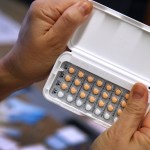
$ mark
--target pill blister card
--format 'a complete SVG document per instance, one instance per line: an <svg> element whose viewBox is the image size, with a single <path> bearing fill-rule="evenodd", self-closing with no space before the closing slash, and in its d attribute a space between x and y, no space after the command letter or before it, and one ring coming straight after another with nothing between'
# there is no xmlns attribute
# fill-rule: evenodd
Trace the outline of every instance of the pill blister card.
<svg viewBox="0 0 150 150"><path fill-rule="evenodd" d="M75 113L88 116L98 122L106 128L111 126L120 116L126 106L129 96L129 91L135 83L140 82L146 85L149 90L150 82L150 73L145 66L150 63L149 55L150 57L150 29L149 27L134 20L96 2L93 1L93 10L91 15L86 22L81 25L75 32L70 40L69 39L68 47L71 52L66 52L59 57L44 87L43 92L45 98ZM149 104L147 111L149 110L150 106ZM148 103L150 104L150 98Z"/></svg>
<svg viewBox="0 0 150 150"><path fill-rule="evenodd" d="M52 84L51 85L49 92L50 96L70 106L75 108L84 114L88 114L94 118L98 120L100 120L107 123L107 124L112 125L118 118L122 113L123 110L126 106L127 101L129 97L129 91L113 83L108 81L105 79L95 75L93 73L86 71L86 68L81 68L69 62L63 62L58 72Z"/></svg>

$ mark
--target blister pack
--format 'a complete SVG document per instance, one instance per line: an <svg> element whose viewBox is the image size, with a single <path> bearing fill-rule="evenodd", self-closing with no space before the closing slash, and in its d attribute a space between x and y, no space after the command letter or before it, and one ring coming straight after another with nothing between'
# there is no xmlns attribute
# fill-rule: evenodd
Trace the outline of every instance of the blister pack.
<svg viewBox="0 0 150 150"><path fill-rule="evenodd" d="M122 113L123 110L126 106L131 88L137 82L143 82L149 90L150 82L150 72L146 67L150 62L149 55L150 57L150 27L136 21L113 10L95 2L93 2L94 7L91 15L85 23L79 27L67 45L71 52L64 52L57 60L52 70L43 90L43 93L46 99L77 114L89 116L106 128L111 126L118 118Z"/></svg>

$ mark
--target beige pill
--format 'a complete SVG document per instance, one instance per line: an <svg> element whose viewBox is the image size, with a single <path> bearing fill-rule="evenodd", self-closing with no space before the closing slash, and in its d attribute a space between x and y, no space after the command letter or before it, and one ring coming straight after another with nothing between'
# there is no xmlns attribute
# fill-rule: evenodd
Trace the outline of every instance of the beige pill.
<svg viewBox="0 0 150 150"><path fill-rule="evenodd" d="M129 93L126 93L124 97L125 97L126 101L127 100L129 99Z"/></svg>
<svg viewBox="0 0 150 150"><path fill-rule="evenodd" d="M85 92L81 92L80 94L80 98L84 99L86 97L86 93Z"/></svg>
<svg viewBox="0 0 150 150"><path fill-rule="evenodd" d="M64 83L61 84L61 89L65 90L65 88L66 90L68 86Z"/></svg>
<svg viewBox="0 0 150 150"><path fill-rule="evenodd" d="M123 92L119 89L116 89L115 92L116 95L119 95Z"/></svg>
<svg viewBox="0 0 150 150"><path fill-rule="evenodd" d="M106 85L106 90L109 91L113 90L112 89L112 86L109 84Z"/></svg>
<svg viewBox="0 0 150 150"><path fill-rule="evenodd" d="M71 80L71 76L70 75L66 75L65 77L65 81L70 82Z"/></svg>
<svg viewBox="0 0 150 150"><path fill-rule="evenodd" d="M88 76L87 80L89 81L87 82L91 82L90 83L94 81L94 77L90 76Z"/></svg>
<svg viewBox="0 0 150 150"><path fill-rule="evenodd" d="M81 84L80 80L78 79L77 78L74 82L75 85L78 86Z"/></svg>
<svg viewBox="0 0 150 150"><path fill-rule="evenodd" d="M90 89L90 85L86 83L86 85L85 83L83 88L85 89L83 90L87 90L86 91Z"/></svg>
<svg viewBox="0 0 150 150"><path fill-rule="evenodd" d="M69 73L73 74L75 71L76 70L72 67L69 68Z"/></svg>
<svg viewBox="0 0 150 150"><path fill-rule="evenodd" d="M96 88L93 89L93 94L97 95L98 93L99 95L99 90Z"/></svg>
<svg viewBox="0 0 150 150"><path fill-rule="evenodd" d="M85 77L84 76L84 73L81 71L78 72L78 77L81 78Z"/></svg>
<svg viewBox="0 0 150 150"><path fill-rule="evenodd" d="M98 103L99 108L100 107L104 107L105 104L101 99Z"/></svg>
<svg viewBox="0 0 150 150"><path fill-rule="evenodd" d="M121 105L124 109L125 108L127 104L124 100L122 102L121 100Z"/></svg>
<svg viewBox="0 0 150 150"><path fill-rule="evenodd" d="M103 85L103 81L102 80L98 80L96 83L97 86L100 87Z"/></svg>
<svg viewBox="0 0 150 150"><path fill-rule="evenodd" d="M112 98L112 102L115 103L117 103L118 100L117 97L113 96Z"/></svg>
<svg viewBox="0 0 150 150"><path fill-rule="evenodd" d="M73 94L76 94L77 90L75 87L71 87L70 91L72 95Z"/></svg>
<svg viewBox="0 0 150 150"><path fill-rule="evenodd" d="M108 98L108 94L105 92L103 92L102 96L105 100L106 99Z"/></svg>
<svg viewBox="0 0 150 150"><path fill-rule="evenodd" d="M96 99L94 96L90 96L89 99L90 102L93 103L97 100Z"/></svg>
<svg viewBox="0 0 150 150"><path fill-rule="evenodd" d="M114 109L115 108L111 105L108 106L108 111L112 112Z"/></svg>
<svg viewBox="0 0 150 150"><path fill-rule="evenodd" d="M117 114L119 117L122 113L122 110L120 109L118 109Z"/></svg>

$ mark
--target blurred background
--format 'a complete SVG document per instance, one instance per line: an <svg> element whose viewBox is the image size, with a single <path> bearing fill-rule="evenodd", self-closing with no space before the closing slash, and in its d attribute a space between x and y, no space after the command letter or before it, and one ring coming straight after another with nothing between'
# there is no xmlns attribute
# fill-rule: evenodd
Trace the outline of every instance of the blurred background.
<svg viewBox="0 0 150 150"><path fill-rule="evenodd" d="M69 112L62 108L45 100L42 94L42 89L44 85L45 81L42 81L15 93L3 101L0 105L0 150L62 150L81 150L87 150L92 141L100 134L106 129L98 125L91 120L85 117L81 117ZM17 38L21 23L32 1L32 0L21 1L17 0L0 0L0 58L4 56L11 49ZM99 2L124 14L128 16L144 23L150 26L150 1L146 0L96 0Z"/></svg>

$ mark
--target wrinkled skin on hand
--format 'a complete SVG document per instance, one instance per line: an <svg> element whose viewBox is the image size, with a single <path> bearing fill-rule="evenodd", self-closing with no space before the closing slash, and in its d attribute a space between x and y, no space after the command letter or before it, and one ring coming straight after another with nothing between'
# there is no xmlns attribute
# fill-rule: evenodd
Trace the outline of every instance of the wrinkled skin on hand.
<svg viewBox="0 0 150 150"><path fill-rule="evenodd" d="M96 139L92 146L92 150L150 150L150 113L149 113L144 117L145 112L146 112L148 97L148 93L147 88L142 84L138 83L134 85L130 94L130 97L128 101L127 106L119 119L111 128L107 130L101 135Z"/></svg>
<svg viewBox="0 0 150 150"><path fill-rule="evenodd" d="M66 48L68 41L73 33L76 29L82 22L86 20L92 9L92 4L86 0L35 0L32 4L28 12L27 13L22 25L18 39L18 40L11 52L5 58L5 66L10 72L14 76L24 81L32 83L40 80L45 78L49 73L54 63L57 58Z"/></svg>

